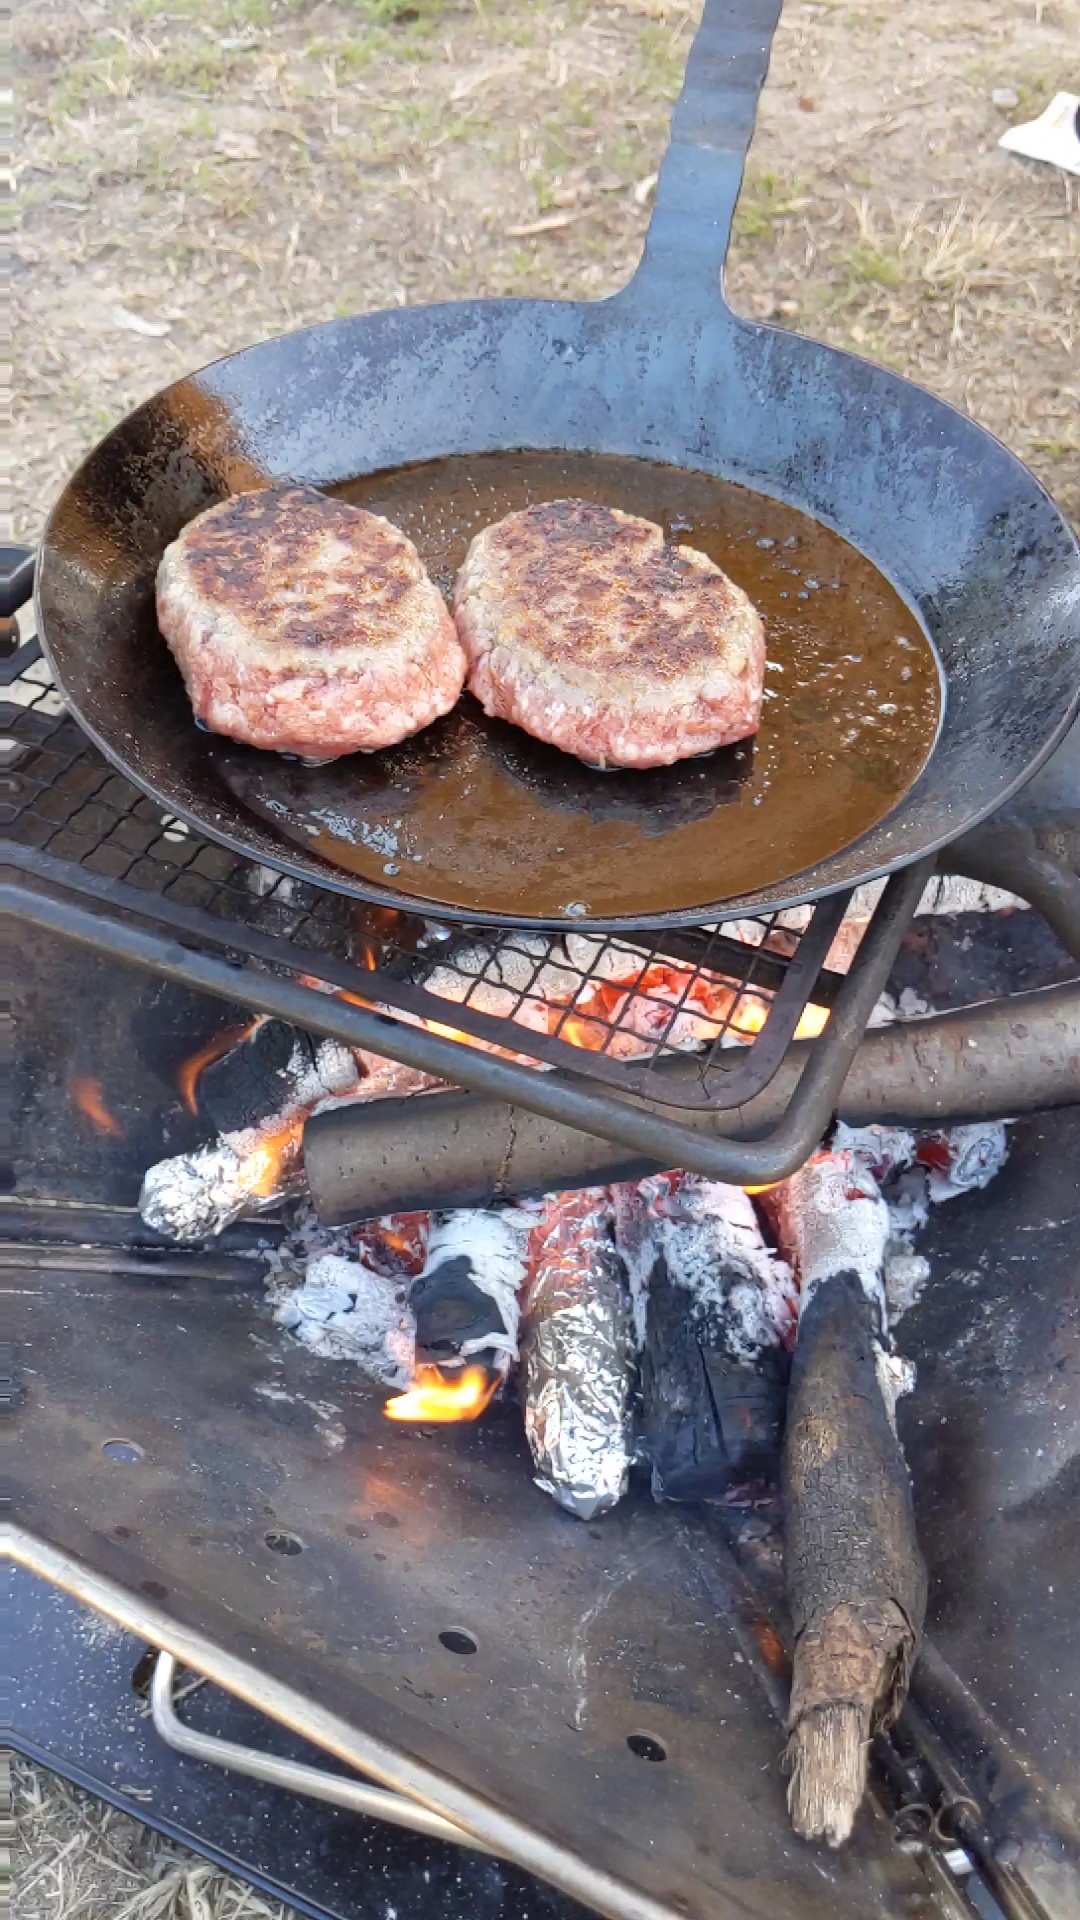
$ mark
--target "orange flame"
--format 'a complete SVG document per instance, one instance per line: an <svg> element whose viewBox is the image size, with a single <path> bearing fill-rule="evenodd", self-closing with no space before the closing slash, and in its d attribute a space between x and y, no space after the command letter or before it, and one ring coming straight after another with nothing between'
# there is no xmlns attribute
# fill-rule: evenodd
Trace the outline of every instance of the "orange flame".
<svg viewBox="0 0 1080 1920"><path fill-rule="evenodd" d="M408 1391L388 1401L383 1408L386 1416L392 1420L428 1423L449 1423L474 1420L483 1412L493 1397L498 1385L498 1376L479 1366L468 1367L453 1380L448 1380L436 1366L421 1366L418 1370L416 1384Z"/></svg>
<svg viewBox="0 0 1080 1920"><path fill-rule="evenodd" d="M329 985L319 977L302 972L296 976L298 984L364 1008L377 1008L377 1003L349 990ZM373 965L367 970L373 970Z"/></svg>
<svg viewBox="0 0 1080 1920"><path fill-rule="evenodd" d="M292 1120L277 1131L260 1138L243 1164L244 1187L252 1197L269 1198L277 1192L283 1173L301 1141L303 1130L303 1116Z"/></svg>
<svg viewBox="0 0 1080 1920"><path fill-rule="evenodd" d="M198 1080L205 1068L251 1036L260 1022L260 1016L241 1026L226 1030L209 1041L185 1060L177 1070L176 1080L182 1103L190 1114L197 1115L196 1089Z"/></svg>
<svg viewBox="0 0 1080 1920"><path fill-rule="evenodd" d="M805 1009L795 1029L794 1039L806 1039L818 1037L826 1027L829 1017L829 1009L810 1003Z"/></svg>
<svg viewBox="0 0 1080 1920"><path fill-rule="evenodd" d="M117 1139L124 1137L125 1129L119 1119L106 1107L100 1082L91 1076L81 1076L71 1079L70 1090L75 1104L99 1133Z"/></svg>
<svg viewBox="0 0 1080 1920"><path fill-rule="evenodd" d="M567 1016L557 1028L557 1037L579 1048L601 1052L611 1037L612 1028L573 1014Z"/></svg>

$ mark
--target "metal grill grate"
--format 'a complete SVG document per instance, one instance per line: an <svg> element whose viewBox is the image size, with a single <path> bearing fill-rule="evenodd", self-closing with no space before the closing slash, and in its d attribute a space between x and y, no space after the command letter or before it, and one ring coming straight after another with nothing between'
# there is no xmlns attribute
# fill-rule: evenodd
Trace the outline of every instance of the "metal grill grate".
<svg viewBox="0 0 1080 1920"><path fill-rule="evenodd" d="M770 915L719 927L606 935L587 932L468 929L364 905L237 857L162 811L106 762L67 714L33 640L21 644L5 664L4 744L0 747L5 831L14 840L13 865L48 889L90 897L111 918L169 929L192 944L225 950L237 963L237 1000L244 999L244 969L271 970L334 991L538 1066L567 1068L628 1093L660 1096L670 1105L725 1109L742 1103L770 1080L810 1003L828 1008L842 978L823 967L847 898L835 897L797 916ZM657 1066L678 1054L687 1072L655 1080Z"/></svg>

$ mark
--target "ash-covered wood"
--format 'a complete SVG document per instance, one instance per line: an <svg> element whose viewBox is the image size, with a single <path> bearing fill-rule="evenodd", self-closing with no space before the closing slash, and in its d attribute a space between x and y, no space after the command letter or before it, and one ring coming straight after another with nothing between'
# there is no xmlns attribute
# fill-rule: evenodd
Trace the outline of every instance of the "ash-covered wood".
<svg viewBox="0 0 1080 1920"><path fill-rule="evenodd" d="M751 1363L735 1360L728 1353L722 1310L702 1308L694 1292L673 1280L662 1252L657 1251L649 1274L645 1340L640 1357L643 1435L651 1466L654 1497L684 1502L722 1497L734 1484L775 1475L783 1427L788 1361L782 1350L767 1351Z"/></svg>
<svg viewBox="0 0 1080 1920"><path fill-rule="evenodd" d="M790 1270L766 1250L751 1200L740 1190L685 1174L666 1174L615 1188L616 1235L630 1280L639 1346L643 1433L655 1498L688 1501L722 1497L734 1484L775 1477L782 1433L788 1365L782 1341L794 1333Z"/></svg>
<svg viewBox="0 0 1080 1920"><path fill-rule="evenodd" d="M493 1296L477 1283L473 1265L463 1253L445 1259L413 1280L408 1300L415 1316L417 1360L432 1364L459 1362L464 1350L481 1351L493 1337L507 1333L502 1313Z"/></svg>
<svg viewBox="0 0 1080 1920"><path fill-rule="evenodd" d="M425 1264L409 1289L409 1303L416 1322L416 1362L452 1366L470 1359L504 1375L518 1355L519 1295L526 1273L526 1226L515 1214L462 1210L437 1217L430 1228Z"/></svg>
<svg viewBox="0 0 1080 1920"><path fill-rule="evenodd" d="M196 1095L199 1114L219 1136L264 1127L267 1122L317 1098L320 1090L328 1094L347 1091L359 1082L361 1075L350 1049L299 1030L279 1020L260 1021L248 1037L205 1067L198 1080Z"/></svg>
<svg viewBox="0 0 1080 1920"><path fill-rule="evenodd" d="M802 1316L792 1368L784 1458L785 1574L796 1647L788 1722L789 1805L796 1832L840 1845L848 1836L865 1787L868 1746L873 1732L892 1723L903 1702L925 1619L926 1575L916 1538L910 1483L893 1420L893 1401L877 1312L859 1273L839 1271L818 1282Z"/></svg>

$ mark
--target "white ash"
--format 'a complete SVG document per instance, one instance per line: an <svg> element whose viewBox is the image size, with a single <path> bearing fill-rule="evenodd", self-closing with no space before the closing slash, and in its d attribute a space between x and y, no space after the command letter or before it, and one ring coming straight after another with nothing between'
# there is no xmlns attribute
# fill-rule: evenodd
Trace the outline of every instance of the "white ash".
<svg viewBox="0 0 1080 1920"><path fill-rule="evenodd" d="M280 1294L274 1318L308 1348L328 1358L351 1360L379 1384L401 1388L410 1385L414 1374L415 1324L408 1302L405 1286L375 1274L359 1260L328 1252L309 1260L303 1282Z"/></svg>
<svg viewBox="0 0 1080 1920"><path fill-rule="evenodd" d="M581 987L580 979L563 966L561 944L541 935L522 934L495 947L479 946L456 951L451 959L434 968L422 981L425 991L452 1002L469 1001L470 1008L501 1018L515 1018L519 1024L546 1033L550 1008L566 1006Z"/></svg>
<svg viewBox="0 0 1080 1920"><path fill-rule="evenodd" d="M434 1215L422 1277L431 1273L449 1259L465 1257L473 1282L493 1299L503 1323L504 1334L486 1333L463 1343L460 1350L463 1360L475 1352L493 1350L504 1372L518 1357L519 1306L518 1295L526 1279L528 1231L537 1216L527 1208L509 1208L500 1210L460 1209Z"/></svg>
<svg viewBox="0 0 1080 1920"><path fill-rule="evenodd" d="M616 1057L642 1053L660 1041L677 1050L691 1050L704 1046L720 1032L722 1022L690 1005L681 1005L690 974L687 968L675 988L661 981L640 994L639 983L653 961L636 948L600 938L571 934L555 940L541 935L519 935L496 947L478 946L461 950L424 978L424 990L455 1003L468 999L470 1007L499 1018L511 1018L531 1031L550 1032L553 1017L575 1009L601 984L615 982L626 986L623 999L604 1020L604 1033L617 1026L607 1050Z"/></svg>
<svg viewBox="0 0 1080 1920"><path fill-rule="evenodd" d="M860 1163L868 1168L878 1183L912 1165L916 1155L916 1135L911 1129L873 1124L862 1127L853 1127L841 1121L836 1124L831 1144L834 1151L850 1151Z"/></svg>
<svg viewBox="0 0 1080 1920"><path fill-rule="evenodd" d="M767 1249L751 1198L741 1189L686 1174L675 1181L662 1174L642 1181L637 1189L647 1209L648 1231L638 1245L619 1237L630 1288L634 1328L639 1347L645 1344L649 1275L656 1252L661 1253L671 1281L691 1294L699 1314L722 1323L731 1357L751 1365L766 1349L776 1346L791 1327L793 1283L789 1265Z"/></svg>
<svg viewBox="0 0 1080 1920"><path fill-rule="evenodd" d="M834 1151L849 1152L875 1177L888 1211L889 1230L884 1257L884 1281L890 1326L918 1303L932 1272L928 1259L914 1249L915 1236L927 1223L931 1206L987 1185L1003 1165L1008 1149L1006 1125L999 1122L972 1123L917 1134L911 1130L878 1126L853 1128L841 1122L834 1129L832 1144Z"/></svg>
<svg viewBox="0 0 1080 1920"><path fill-rule="evenodd" d="M887 990L881 994L867 1022L868 1029L877 1029L894 1024L901 1024L921 1019L933 1013L931 1003L909 986L896 995Z"/></svg>
<svg viewBox="0 0 1080 1920"><path fill-rule="evenodd" d="M886 1248L884 1274L889 1324L894 1326L920 1299L931 1274L930 1262L926 1257L912 1251L902 1239L890 1238Z"/></svg>
<svg viewBox="0 0 1080 1920"><path fill-rule="evenodd" d="M355 1089L340 1096L325 1099L317 1110L322 1111L332 1106L390 1098L400 1098L435 1089L444 1090L448 1083L422 1070L360 1048L354 1050L354 1058L363 1075Z"/></svg>
<svg viewBox="0 0 1080 1920"><path fill-rule="evenodd" d="M918 1302L930 1274L929 1261L913 1251L911 1236L927 1217L925 1170L915 1165L917 1138L910 1129L874 1125L856 1128L839 1121L832 1136L832 1150L850 1153L873 1176L888 1209L888 1234L883 1257L883 1274L889 1326Z"/></svg>
<svg viewBox="0 0 1080 1920"><path fill-rule="evenodd" d="M786 1247L793 1252L800 1283L801 1311L805 1310L819 1285L839 1273L854 1273L875 1310L882 1330L887 1319L884 1273L885 1250L890 1234L889 1211L870 1172L849 1149L815 1156L784 1184L779 1203Z"/></svg>
<svg viewBox="0 0 1080 1920"><path fill-rule="evenodd" d="M895 1239L911 1242L911 1237L927 1224L929 1217L929 1184L926 1167L915 1165L905 1170L888 1182L885 1197L889 1208L892 1234Z"/></svg>
<svg viewBox="0 0 1080 1920"><path fill-rule="evenodd" d="M306 1050L298 1041L287 1064L277 1072L287 1097L274 1119L279 1127L293 1117L311 1110L318 1101L329 1096L338 1096L358 1089L361 1083L361 1072L353 1050L336 1040L323 1038L318 1044L311 1065L306 1065Z"/></svg>
<svg viewBox="0 0 1080 1920"><path fill-rule="evenodd" d="M954 1126L928 1136L920 1148L929 1168L928 1190L931 1202L940 1203L966 1192L985 1188L1001 1169L1008 1154L1008 1139L1005 1122L978 1122ZM939 1166L928 1151L938 1141L942 1143L946 1164Z"/></svg>
<svg viewBox="0 0 1080 1920"><path fill-rule="evenodd" d="M889 1350L879 1341L874 1341L875 1369L882 1398L889 1421L895 1435L896 1429L895 1409L898 1399L912 1392L916 1382L916 1368L911 1361Z"/></svg>

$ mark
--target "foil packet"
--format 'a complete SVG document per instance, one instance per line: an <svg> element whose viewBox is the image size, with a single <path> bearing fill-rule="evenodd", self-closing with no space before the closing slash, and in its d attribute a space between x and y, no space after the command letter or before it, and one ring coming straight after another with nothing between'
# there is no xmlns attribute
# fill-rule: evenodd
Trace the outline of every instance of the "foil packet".
<svg viewBox="0 0 1080 1920"><path fill-rule="evenodd" d="M235 1220L271 1210L304 1189L300 1123L294 1123L278 1132L261 1134L255 1131L219 1138L215 1143L153 1165L143 1178L138 1210L145 1224L178 1244L196 1243L218 1235Z"/></svg>
<svg viewBox="0 0 1080 1920"><path fill-rule="evenodd" d="M631 1457L630 1404L633 1364L628 1301L621 1266L612 1236L610 1198L606 1188L552 1195L544 1201L529 1240L527 1276L522 1305L522 1346L525 1428L535 1467L535 1483L573 1516L588 1521L615 1506L626 1490Z"/></svg>

